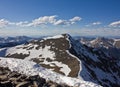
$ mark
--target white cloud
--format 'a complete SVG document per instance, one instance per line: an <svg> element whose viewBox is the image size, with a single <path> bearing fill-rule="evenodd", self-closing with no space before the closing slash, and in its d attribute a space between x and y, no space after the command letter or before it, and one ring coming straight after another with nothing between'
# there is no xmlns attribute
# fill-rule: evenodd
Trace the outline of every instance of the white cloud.
<svg viewBox="0 0 120 87"><path fill-rule="evenodd" d="M81 20L83 18L76 16L69 20L71 23L71 24L75 24L74 23Z"/></svg>
<svg viewBox="0 0 120 87"><path fill-rule="evenodd" d="M0 25L1 29L3 27L9 26L7 25L18 26L22 26L22 27L27 25L29 23L27 21L21 22L23 21L19 22L11 22L7 20L3 19L0 19Z"/></svg>
<svg viewBox="0 0 120 87"><path fill-rule="evenodd" d="M56 25L69 25L69 22L66 20L61 20L61 19L57 21L53 24Z"/></svg>
<svg viewBox="0 0 120 87"><path fill-rule="evenodd" d="M71 19L67 20L61 20L63 19L58 20L53 24L56 25L70 25L75 23L81 20L83 18L76 16Z"/></svg>
<svg viewBox="0 0 120 87"><path fill-rule="evenodd" d="M49 24L47 23L54 24L56 21L56 17L58 16L54 15L52 16L48 16L38 17L40 18L33 20L30 24L29 22L28 26L36 26L44 24Z"/></svg>
<svg viewBox="0 0 120 87"><path fill-rule="evenodd" d="M94 26L102 24L102 23L98 21L96 22L91 23L85 26L89 27L90 26Z"/></svg>
<svg viewBox="0 0 120 87"><path fill-rule="evenodd" d="M11 23L14 25L15 25L23 27L27 25L28 23L28 21L23 21L25 22L20 21L22 22Z"/></svg>
<svg viewBox="0 0 120 87"><path fill-rule="evenodd" d="M81 17L76 16L72 18L67 20L63 19L57 19L57 16L55 15L51 15L53 16L43 16L33 20L30 22L26 21L14 22L8 21L4 19L1 19L0 22L0 27L4 27L8 25L16 26L23 27L30 27L35 26L33 27L37 26L50 24L53 25L71 25L81 20Z"/></svg>
<svg viewBox="0 0 120 87"><path fill-rule="evenodd" d="M49 24L47 23L54 25L70 25L75 23L81 20L81 18L77 16L76 16L71 19L67 20L61 19L57 19L59 20L55 19L58 17L55 15L51 16L47 16L39 17L39 18L32 21L32 22L27 25L30 26L36 26L44 24Z"/></svg>
<svg viewBox="0 0 120 87"><path fill-rule="evenodd" d="M120 21L116 21L111 23L108 25L111 27L120 27Z"/></svg>
<svg viewBox="0 0 120 87"><path fill-rule="evenodd" d="M8 25L10 23L8 21L4 19L0 19L0 27L4 27Z"/></svg>
<svg viewBox="0 0 120 87"><path fill-rule="evenodd" d="M92 25L100 25L102 23L98 21L99 22L93 22Z"/></svg>

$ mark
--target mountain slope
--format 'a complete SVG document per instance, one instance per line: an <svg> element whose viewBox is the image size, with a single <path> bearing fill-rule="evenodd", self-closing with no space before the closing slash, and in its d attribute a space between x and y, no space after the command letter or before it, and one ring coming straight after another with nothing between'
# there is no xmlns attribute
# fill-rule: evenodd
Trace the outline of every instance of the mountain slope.
<svg viewBox="0 0 120 87"><path fill-rule="evenodd" d="M8 67L11 71L15 71L19 73L24 74L28 76L33 76L38 75L43 78L44 78L49 81L49 80L55 82L59 84L65 84L71 86L75 86L80 87L84 86L85 87L102 87L100 86L90 82L79 80L81 79L72 78L61 75L50 70L46 69L35 63L30 61L18 59L8 58L0 58L0 67Z"/></svg>
<svg viewBox="0 0 120 87"><path fill-rule="evenodd" d="M59 36L50 38L44 38L43 40L39 40L31 41L31 42L27 44L14 47L7 50L7 52L6 56L8 57L21 58L27 60L31 60L38 63L42 66L53 70L67 76L76 77L78 76L79 68L80 70L79 63L78 59L77 59L71 55L69 55L69 51L68 51L70 47L69 41L68 41L66 36L62 35Z"/></svg>
<svg viewBox="0 0 120 87"><path fill-rule="evenodd" d="M59 35L52 37L45 38L42 40L34 40L26 44L17 46L9 49L7 50L6 57L11 57L18 58L26 60L33 61L41 65L42 66L57 72L67 76L74 77L78 77L79 79L83 79L84 81L88 81L96 83L101 85L105 87L115 87L120 86L120 64L119 60L113 59L111 59L111 57L103 52L103 51L89 47L80 43L78 42L80 41L75 41L71 36L67 34L62 34L64 35Z"/></svg>

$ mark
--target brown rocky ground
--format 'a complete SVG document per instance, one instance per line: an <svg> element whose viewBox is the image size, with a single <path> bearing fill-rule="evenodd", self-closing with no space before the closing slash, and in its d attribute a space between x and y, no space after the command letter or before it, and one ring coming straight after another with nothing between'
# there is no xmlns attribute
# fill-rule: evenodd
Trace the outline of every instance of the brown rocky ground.
<svg viewBox="0 0 120 87"><path fill-rule="evenodd" d="M62 84L63 85L55 83L50 81L46 81L45 79L39 77L38 75L34 76L28 76L20 74L16 72L12 72L7 68L0 67L0 87L69 87L69 86Z"/></svg>

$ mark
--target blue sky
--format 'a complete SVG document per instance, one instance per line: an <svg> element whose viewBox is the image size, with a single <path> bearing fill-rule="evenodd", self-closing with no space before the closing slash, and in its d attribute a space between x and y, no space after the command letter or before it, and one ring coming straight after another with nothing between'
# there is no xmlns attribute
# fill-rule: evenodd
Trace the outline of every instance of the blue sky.
<svg viewBox="0 0 120 87"><path fill-rule="evenodd" d="M0 36L17 36L21 35L32 36L54 35L64 33L68 33L72 35L87 36L120 36L120 0L0 0Z"/></svg>

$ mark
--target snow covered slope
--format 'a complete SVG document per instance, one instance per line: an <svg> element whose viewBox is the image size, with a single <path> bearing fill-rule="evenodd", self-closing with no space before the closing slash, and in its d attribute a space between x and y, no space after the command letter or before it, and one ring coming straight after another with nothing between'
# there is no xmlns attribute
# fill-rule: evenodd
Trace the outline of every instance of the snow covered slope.
<svg viewBox="0 0 120 87"><path fill-rule="evenodd" d="M102 87L99 85L95 84L91 82L84 81L80 79L73 78L64 76L54 72L50 70L46 69L35 63L30 61L18 59L10 58L0 58L0 67L7 67L12 71L16 71L16 72L30 76L39 75L41 77L47 79L45 80L49 80L55 82L59 84L66 84L70 86L85 87Z"/></svg>
<svg viewBox="0 0 120 87"><path fill-rule="evenodd" d="M80 67L79 65L80 63L76 57L74 57L68 52L70 48L70 44L67 36L63 35L57 35L57 36L45 38L42 40L37 40L31 41L31 42L27 44L21 45L14 47L8 49L6 55L6 57L10 57L19 58L21 59L33 61L40 64L42 66L48 68L64 75L73 77L77 77L79 73Z"/></svg>
<svg viewBox="0 0 120 87"><path fill-rule="evenodd" d="M105 87L115 87L120 86L120 66L119 62L120 60L113 59L108 55L103 52L103 51L89 47L80 43L79 41L75 41L71 36L67 34L62 34L64 35L59 35L52 37L46 38L42 40L34 40L26 44L10 48L7 50L6 57L10 57L14 58L23 59L26 61L33 61L39 64L44 67L66 76L74 77L78 77L79 79L83 79L84 81L88 81L93 82L97 84L99 84Z"/></svg>

